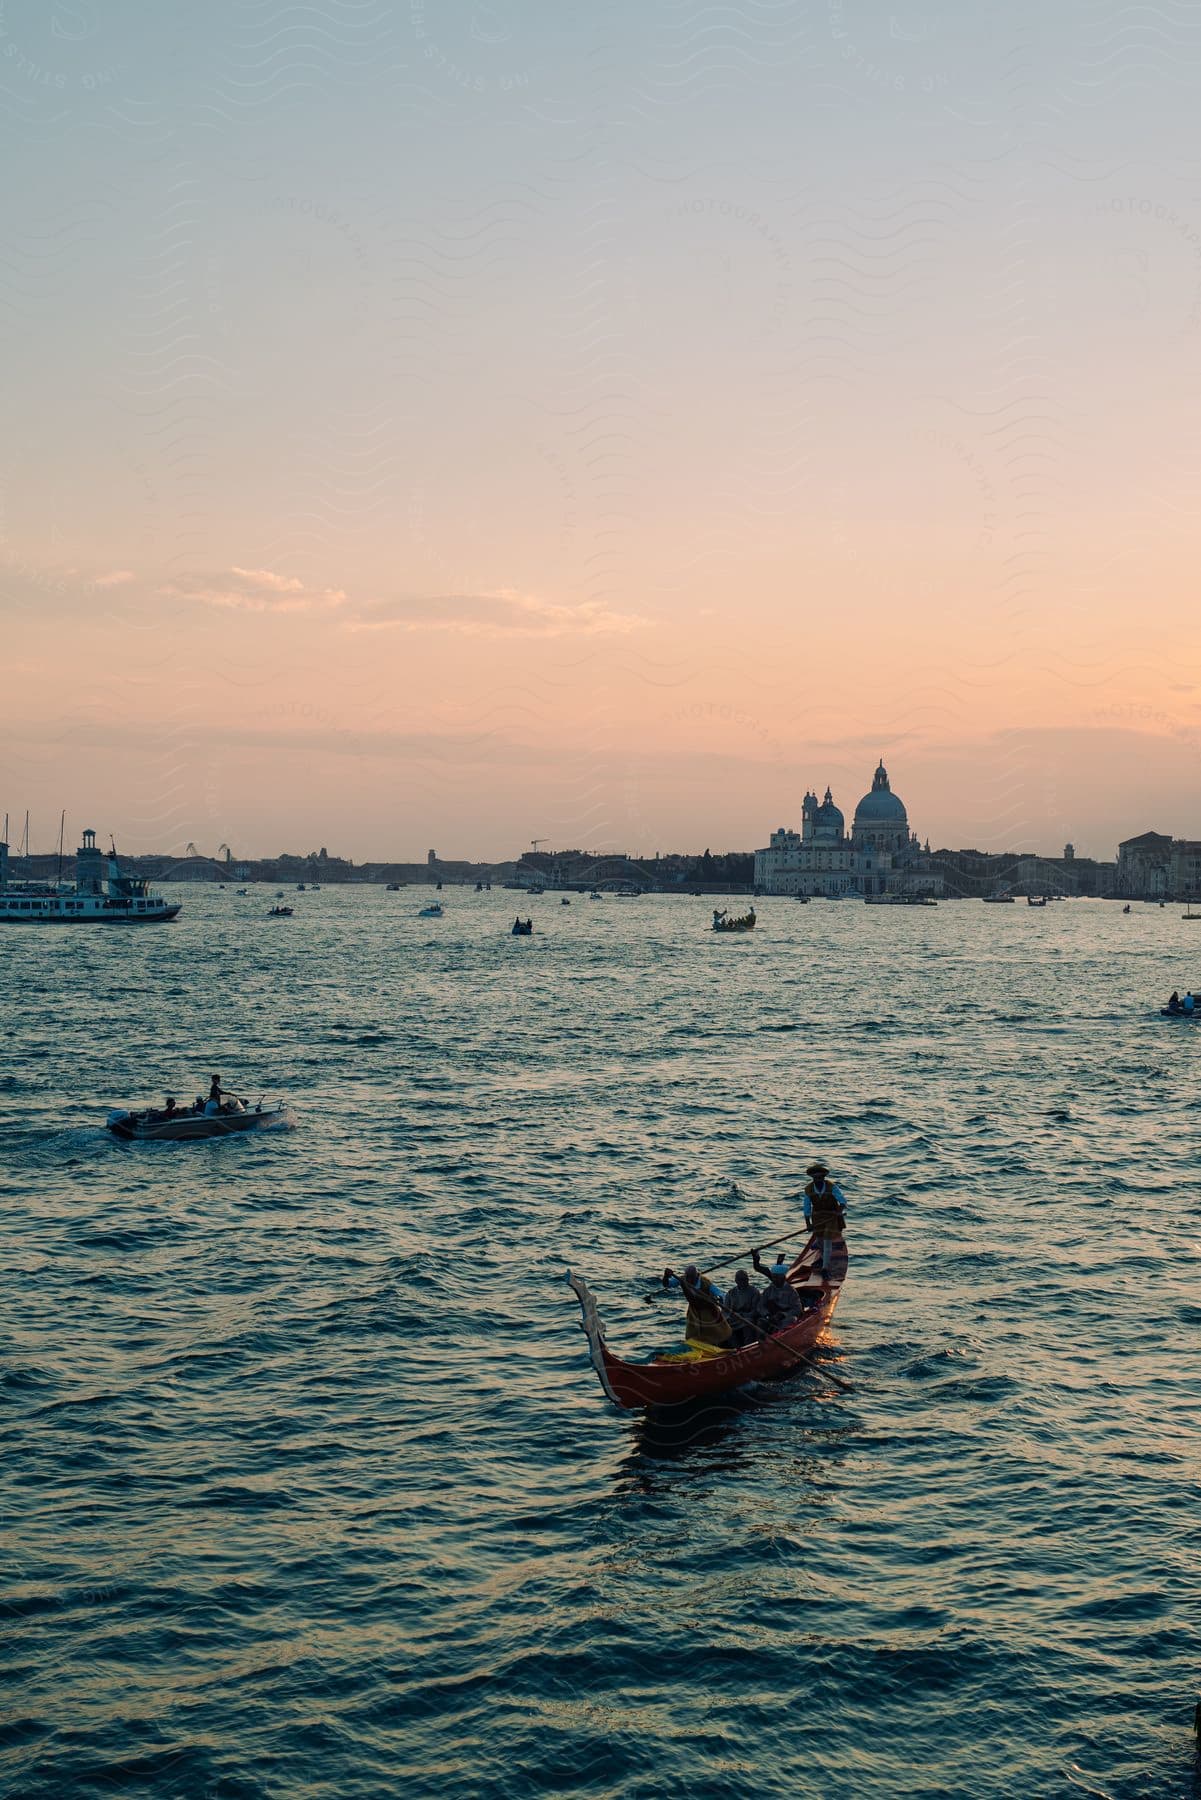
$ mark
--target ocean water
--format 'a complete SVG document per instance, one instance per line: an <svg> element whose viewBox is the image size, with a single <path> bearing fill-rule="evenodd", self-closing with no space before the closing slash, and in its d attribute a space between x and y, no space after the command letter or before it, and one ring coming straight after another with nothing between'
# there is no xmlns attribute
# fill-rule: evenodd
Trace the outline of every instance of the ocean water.
<svg viewBox="0 0 1201 1800"><path fill-rule="evenodd" d="M292 896L293 920L266 921L270 893L189 889L175 925L134 931L6 931L0 1253L3 1558L0 1792L9 1797L373 1800L389 1795L772 1796L1196 1796L1193 1708L1201 1683L1198 1085L1201 1028L1157 1016L1167 991L1201 983L1200 947L1174 908L949 904L925 911L765 900L752 938L715 938L704 899L531 899L535 937L509 937L514 895L446 889L442 921L418 919L424 891L338 890ZM648 1419L611 1408L589 1367L564 1267L590 1280L615 1348L636 1356L678 1335L675 1303L644 1298L665 1261L715 1263L800 1224L794 1195L815 1152L829 1160L849 1197L850 1274L822 1358L854 1391L815 1373L682 1417ZM199 1092L213 1071L248 1098L287 1096L295 1128L212 1144L121 1146L101 1129L110 1105Z"/></svg>

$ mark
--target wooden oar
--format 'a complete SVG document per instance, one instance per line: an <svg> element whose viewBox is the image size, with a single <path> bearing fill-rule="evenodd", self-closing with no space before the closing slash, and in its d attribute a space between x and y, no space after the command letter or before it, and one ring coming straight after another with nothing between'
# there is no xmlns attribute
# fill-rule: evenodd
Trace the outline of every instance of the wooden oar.
<svg viewBox="0 0 1201 1800"><path fill-rule="evenodd" d="M824 1376L845 1392L851 1393L855 1391L852 1385L831 1372L828 1367L801 1352L794 1350L789 1346L781 1345L800 1361Z"/></svg>
<svg viewBox="0 0 1201 1800"><path fill-rule="evenodd" d="M775 1240L749 1247L752 1254L767 1248L776 1247L801 1235L811 1234L811 1227L807 1224L802 1227ZM748 1252L744 1250L699 1272L706 1276L741 1260ZM661 1277L658 1287L647 1293L644 1297L648 1304L666 1290Z"/></svg>
<svg viewBox="0 0 1201 1800"><path fill-rule="evenodd" d="M753 1251L775 1247L800 1235L811 1234L812 1227L806 1223L804 1226L775 1240L749 1247ZM738 1261L748 1253L744 1250L706 1269L702 1273L707 1275Z"/></svg>

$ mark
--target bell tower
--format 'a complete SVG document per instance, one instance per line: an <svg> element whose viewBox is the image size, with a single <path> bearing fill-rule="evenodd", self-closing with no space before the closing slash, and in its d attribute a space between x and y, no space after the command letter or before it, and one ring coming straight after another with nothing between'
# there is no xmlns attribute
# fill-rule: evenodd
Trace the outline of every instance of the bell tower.
<svg viewBox="0 0 1201 1800"><path fill-rule="evenodd" d="M76 878L77 892L81 895L102 895L105 891L103 854L96 848L94 828L87 828L82 833L83 841L76 854Z"/></svg>

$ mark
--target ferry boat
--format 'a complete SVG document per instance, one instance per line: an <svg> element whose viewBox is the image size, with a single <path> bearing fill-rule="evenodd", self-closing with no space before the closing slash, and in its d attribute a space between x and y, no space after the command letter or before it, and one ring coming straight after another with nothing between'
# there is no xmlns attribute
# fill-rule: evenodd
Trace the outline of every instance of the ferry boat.
<svg viewBox="0 0 1201 1800"><path fill-rule="evenodd" d="M8 878L8 844L0 842L0 922L25 923L149 923L173 920L182 908L149 891L148 881L122 872L114 846L106 856L96 846L94 829L86 829L76 859L76 881L72 884L49 886L30 883L10 884Z"/></svg>

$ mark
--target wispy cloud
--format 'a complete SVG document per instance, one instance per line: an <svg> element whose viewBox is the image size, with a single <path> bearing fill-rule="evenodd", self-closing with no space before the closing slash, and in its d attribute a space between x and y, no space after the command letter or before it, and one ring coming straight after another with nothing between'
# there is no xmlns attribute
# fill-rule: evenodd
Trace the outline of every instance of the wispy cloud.
<svg viewBox="0 0 1201 1800"><path fill-rule="evenodd" d="M309 587L300 579L264 569L249 570L234 566L227 571L183 576L160 589L161 597L196 602L210 607L266 613L290 613L332 611L346 604L348 595L341 589Z"/></svg>
<svg viewBox="0 0 1201 1800"><path fill-rule="evenodd" d="M133 571L126 569L116 569L94 577L92 585L97 588L106 589L124 585L136 579Z"/></svg>
<svg viewBox="0 0 1201 1800"><path fill-rule="evenodd" d="M572 604L553 601L505 587L474 593L425 596L414 595L366 603L345 621L350 630L441 632L483 637L515 636L558 637L632 633L650 622L639 615L615 611L595 600Z"/></svg>

